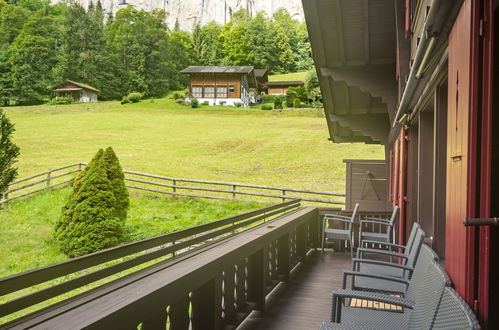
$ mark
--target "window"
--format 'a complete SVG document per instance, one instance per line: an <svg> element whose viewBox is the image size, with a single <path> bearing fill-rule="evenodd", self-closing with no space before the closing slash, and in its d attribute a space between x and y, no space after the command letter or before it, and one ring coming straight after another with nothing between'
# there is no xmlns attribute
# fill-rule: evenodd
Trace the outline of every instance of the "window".
<svg viewBox="0 0 499 330"><path fill-rule="evenodd" d="M235 93L235 86L229 86L229 87L228 90L229 88L229 93Z"/></svg>
<svg viewBox="0 0 499 330"><path fill-rule="evenodd" d="M207 98L214 98L215 96L215 88L212 86L205 86L204 89L204 97Z"/></svg>
<svg viewBox="0 0 499 330"><path fill-rule="evenodd" d="M192 86L192 96L196 98L202 98L202 87L200 86Z"/></svg>
<svg viewBox="0 0 499 330"><path fill-rule="evenodd" d="M216 94L218 98L227 98L227 87L217 87L216 90Z"/></svg>

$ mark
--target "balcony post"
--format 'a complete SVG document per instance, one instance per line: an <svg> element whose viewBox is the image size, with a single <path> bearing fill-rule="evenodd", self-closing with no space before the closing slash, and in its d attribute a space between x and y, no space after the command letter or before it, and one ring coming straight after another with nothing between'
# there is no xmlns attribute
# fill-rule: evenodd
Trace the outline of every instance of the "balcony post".
<svg viewBox="0 0 499 330"><path fill-rule="evenodd" d="M221 292L216 293L217 286L214 278L199 288L193 291L192 296L192 330L212 330L219 329L221 300Z"/></svg>
<svg viewBox="0 0 499 330"><path fill-rule="evenodd" d="M281 280L286 282L289 279L290 263L289 234L287 234L278 239L278 273Z"/></svg>
<svg viewBox="0 0 499 330"><path fill-rule="evenodd" d="M160 304L154 304L154 309L149 311L146 319L142 323L141 330L160 329L166 329L167 314L166 307Z"/></svg>
<svg viewBox="0 0 499 330"><path fill-rule="evenodd" d="M299 259L301 262L305 262L306 256L306 224L303 224L299 225L296 231L296 245L297 255Z"/></svg>
<svg viewBox="0 0 499 330"><path fill-rule="evenodd" d="M266 310L265 309L265 293L264 252L264 248L251 255L248 259L248 276L247 280L248 284L247 295L248 302L251 302L256 304L254 309L262 311Z"/></svg>

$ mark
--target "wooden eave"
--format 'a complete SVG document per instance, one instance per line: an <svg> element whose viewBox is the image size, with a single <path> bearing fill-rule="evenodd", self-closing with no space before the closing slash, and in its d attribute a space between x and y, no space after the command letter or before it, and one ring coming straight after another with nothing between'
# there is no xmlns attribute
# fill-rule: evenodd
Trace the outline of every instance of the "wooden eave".
<svg viewBox="0 0 499 330"><path fill-rule="evenodd" d="M389 113L395 112L397 101L397 86L395 70L396 56L396 39L395 6L394 0L317 0L313 1L303 0L303 5L322 93L329 127L335 127L329 123L341 119L341 127L350 127L355 134L346 136L331 135L332 141L345 142L359 142L359 134L365 134L364 140L371 142L376 141L386 144L389 133ZM377 121L372 122L373 129L365 129L365 124L359 125L356 121L365 122L372 114L376 114ZM364 130L357 130L361 125Z"/></svg>

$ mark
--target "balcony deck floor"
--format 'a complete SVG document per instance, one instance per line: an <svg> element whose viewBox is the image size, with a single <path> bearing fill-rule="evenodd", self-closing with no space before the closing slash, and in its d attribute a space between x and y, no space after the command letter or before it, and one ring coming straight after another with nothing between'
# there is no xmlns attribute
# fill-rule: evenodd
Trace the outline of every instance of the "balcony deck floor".
<svg viewBox="0 0 499 330"><path fill-rule="evenodd" d="M283 329L290 330L299 330L318 329L321 323L330 319L331 309L331 292L342 286L343 269L351 269L351 263L350 254L327 252L322 259L319 252L312 255L309 259L288 283L282 284L277 293L272 295L272 301L265 312L252 312L246 320L239 326L237 330L279 330Z"/></svg>

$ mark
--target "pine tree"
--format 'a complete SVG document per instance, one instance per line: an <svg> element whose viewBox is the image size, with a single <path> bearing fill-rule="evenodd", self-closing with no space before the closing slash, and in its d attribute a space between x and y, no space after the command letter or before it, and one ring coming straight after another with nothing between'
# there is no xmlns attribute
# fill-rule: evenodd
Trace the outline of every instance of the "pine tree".
<svg viewBox="0 0 499 330"><path fill-rule="evenodd" d="M3 110L0 109L0 181L0 194L6 191L8 187L9 183L13 181L17 175L17 168L13 167L20 152L18 146L11 141L11 136L15 130L14 125L10 121L5 114Z"/></svg>

